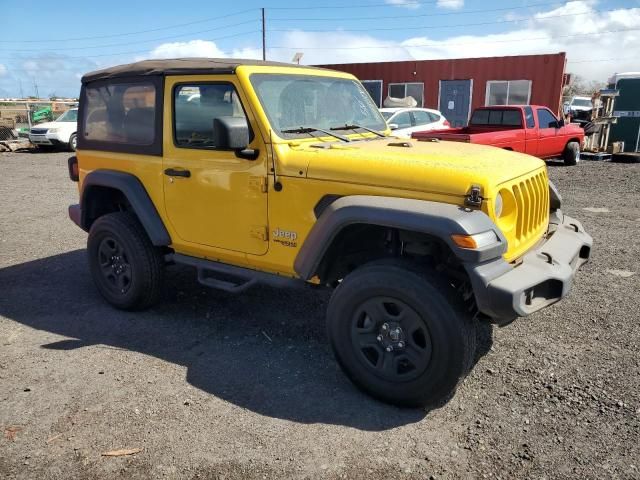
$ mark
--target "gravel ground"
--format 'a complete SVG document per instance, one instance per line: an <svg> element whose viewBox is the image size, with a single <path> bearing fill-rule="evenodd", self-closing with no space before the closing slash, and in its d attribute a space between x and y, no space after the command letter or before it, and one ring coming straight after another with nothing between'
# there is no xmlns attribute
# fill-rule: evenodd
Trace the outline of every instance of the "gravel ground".
<svg viewBox="0 0 640 480"><path fill-rule="evenodd" d="M84 256L85 235L67 219L66 206L77 199L76 185L67 180L66 153L34 154L0 154L2 211L0 218L0 478L44 479L73 478L174 478L178 479L249 478L345 478L368 479L407 478L640 478L640 377L638 312L640 308L640 165L585 162L574 168L550 165L550 174L564 195L566 212L580 219L595 239L593 259L578 276L574 291L564 302L494 332L492 342L485 337L486 353L449 403L436 411L404 410L381 404L358 392L338 370L323 332L327 293L307 287L289 291L260 286L238 297L200 287L191 270L173 267L168 276L164 303L145 313L122 313L107 306L94 290ZM104 452L121 449L143 449L135 455L105 458Z"/></svg>

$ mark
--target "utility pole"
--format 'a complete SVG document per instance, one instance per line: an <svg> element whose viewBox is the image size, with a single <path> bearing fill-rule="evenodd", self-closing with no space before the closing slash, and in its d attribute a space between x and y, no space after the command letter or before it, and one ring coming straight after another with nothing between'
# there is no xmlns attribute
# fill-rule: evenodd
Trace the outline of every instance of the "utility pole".
<svg viewBox="0 0 640 480"><path fill-rule="evenodd" d="M22 86L22 82L20 78L19 80L20 97L22 100L24 97L23 88Z"/></svg>
<svg viewBox="0 0 640 480"><path fill-rule="evenodd" d="M266 61L266 40L265 19L265 8L261 8L262 24L262 59Z"/></svg>
<svg viewBox="0 0 640 480"><path fill-rule="evenodd" d="M36 99L40 99L39 94L37 83L35 79L35 78L33 79L35 92Z"/></svg>

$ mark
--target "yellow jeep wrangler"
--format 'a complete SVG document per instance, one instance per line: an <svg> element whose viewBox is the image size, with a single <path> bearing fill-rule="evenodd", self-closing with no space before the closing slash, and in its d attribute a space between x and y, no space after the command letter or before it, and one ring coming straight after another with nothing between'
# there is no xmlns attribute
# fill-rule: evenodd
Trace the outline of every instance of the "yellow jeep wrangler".
<svg viewBox="0 0 640 480"><path fill-rule="evenodd" d="M87 73L82 80L76 157L69 160L70 177L79 183L80 203L69 207L70 218L89 234L87 250L92 277L102 297L119 309L142 309L159 300L164 267L175 263L194 266L203 285L238 293L259 281L285 285L294 279L333 288L327 317L329 341L344 372L360 388L384 401L407 406L435 405L450 397L473 362L479 320L503 325L556 302L568 294L576 271L589 257L592 241L579 222L561 213L561 198L549 180L544 162L530 156L478 145L395 139L364 87L351 75L323 69L249 60L215 59L148 60Z"/></svg>

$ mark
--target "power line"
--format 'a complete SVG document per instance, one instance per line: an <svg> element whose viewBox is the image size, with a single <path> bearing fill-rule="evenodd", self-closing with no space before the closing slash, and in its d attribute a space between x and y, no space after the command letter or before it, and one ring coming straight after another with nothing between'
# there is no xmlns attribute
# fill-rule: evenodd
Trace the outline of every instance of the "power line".
<svg viewBox="0 0 640 480"><path fill-rule="evenodd" d="M621 58L599 59L580 60L574 61L568 61L567 64L575 64L590 63L594 63L609 62L618 61L637 60L637 57L623 57Z"/></svg>
<svg viewBox="0 0 640 480"><path fill-rule="evenodd" d="M406 26L399 27L371 28L330 30L322 29L306 29L302 30L298 29L269 29L270 32L317 32L324 33L360 32L377 31L417 30L432 30L463 27L492 25L496 24L515 23L536 19L533 17L525 17L520 19L508 20L504 20L489 22L458 24L431 26L408 27ZM612 10L605 10L547 16L541 18L544 20L551 18L558 18L594 14L601 14L616 11Z"/></svg>
<svg viewBox="0 0 640 480"><path fill-rule="evenodd" d="M376 45L352 47L296 47L274 46L269 48L276 49L305 50L348 50L371 49L398 48L433 47L452 46L473 45L478 44L478 40L471 42L452 43L444 42L428 44L406 44L384 45ZM636 31L640 30L640 28L626 29L579 34L537 37L528 37L526 41L535 40L542 40L577 37ZM514 43L516 39L504 40L482 41L483 44L500 43Z"/></svg>
<svg viewBox="0 0 640 480"><path fill-rule="evenodd" d="M343 9L364 8L387 7L409 7L414 6L418 7L422 5L433 5L445 3L456 3L460 0L445 0L423 1L415 1L408 1L401 4L382 3L347 5L319 5L300 7L269 7L269 10L306 10L329 9Z"/></svg>
<svg viewBox="0 0 640 480"><path fill-rule="evenodd" d="M426 14L400 15L394 16L387 15L383 16L359 17L348 18L349 21L375 20L398 19L425 17L433 17L457 15L486 13L491 12L506 11L543 6L557 5L557 2L549 2L545 3L530 4L523 6L516 6L491 9L471 10L452 12L445 12ZM344 20L344 17L307 18L273 18L269 21L337 21Z"/></svg>
<svg viewBox="0 0 640 480"><path fill-rule="evenodd" d="M80 37L61 39L25 40L0 40L0 43L33 43L56 42L63 42L83 40L88 40L106 38L110 38L148 33L187 26L196 24L209 22L221 19L257 11L257 9L253 8L228 14L194 21L190 22L152 29L132 32L127 32L115 34L84 37Z"/></svg>
<svg viewBox="0 0 640 480"><path fill-rule="evenodd" d="M149 53L149 49L145 50L129 51L105 54L101 54L88 56L70 56L58 57L52 60L61 61L75 59L88 59L124 55L129 55ZM206 39L200 39L203 41L212 41L239 36L245 36L262 32L259 30L253 30L251 31L241 32L221 37ZM3 60L38 60L38 58L33 56L24 58L14 57L2 57Z"/></svg>
<svg viewBox="0 0 640 480"><path fill-rule="evenodd" d="M136 43L149 43L157 41L178 38L216 31L235 27L252 23L257 23L258 19L251 20L225 26L222 26L210 29L175 35L154 38L148 40L136 41ZM66 47L62 48L56 47L56 51L77 50L97 49L118 46L123 46L130 45L131 41L128 42L112 44L77 47ZM36 49L13 49L12 52L19 52L42 51L41 47ZM217 39L227 38L229 37L220 37Z"/></svg>

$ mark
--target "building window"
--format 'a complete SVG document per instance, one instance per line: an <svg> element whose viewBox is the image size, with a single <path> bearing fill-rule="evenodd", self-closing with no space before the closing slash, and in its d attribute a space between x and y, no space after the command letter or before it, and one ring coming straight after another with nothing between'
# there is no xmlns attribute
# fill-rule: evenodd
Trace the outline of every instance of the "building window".
<svg viewBox="0 0 640 480"><path fill-rule="evenodd" d="M388 96L396 98L403 98L411 96L416 100L418 107L423 107L424 103L424 83L390 83L388 87Z"/></svg>
<svg viewBox="0 0 640 480"><path fill-rule="evenodd" d="M486 90L485 105L489 106L496 105L527 105L530 101L532 81L528 80L512 80L508 81L488 81Z"/></svg>
<svg viewBox="0 0 640 480"><path fill-rule="evenodd" d="M383 80L364 80L361 82L371 97L378 108L382 107L382 94Z"/></svg>

